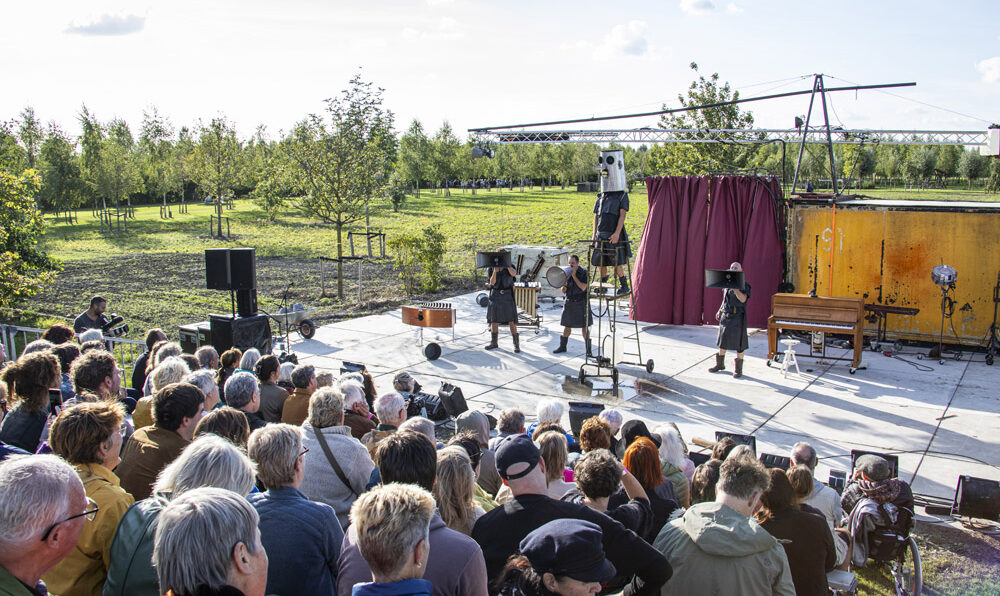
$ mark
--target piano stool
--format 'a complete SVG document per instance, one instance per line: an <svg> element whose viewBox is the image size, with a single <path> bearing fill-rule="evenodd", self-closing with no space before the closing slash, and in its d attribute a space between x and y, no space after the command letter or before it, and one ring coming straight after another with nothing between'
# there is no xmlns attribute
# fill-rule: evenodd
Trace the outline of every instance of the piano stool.
<svg viewBox="0 0 1000 596"><path fill-rule="evenodd" d="M796 374L802 375L801 374L794 349L794 345L799 345L800 341L795 339L782 339L780 342L786 346L782 363L782 373L786 379L791 366L794 365Z"/></svg>

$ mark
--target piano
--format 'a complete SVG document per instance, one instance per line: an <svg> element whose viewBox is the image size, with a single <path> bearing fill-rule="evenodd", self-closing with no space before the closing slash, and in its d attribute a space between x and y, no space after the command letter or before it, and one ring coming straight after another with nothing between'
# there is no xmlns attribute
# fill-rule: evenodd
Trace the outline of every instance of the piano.
<svg viewBox="0 0 1000 596"><path fill-rule="evenodd" d="M852 360L851 373L860 368L863 349L863 330L864 304L862 298L814 297L798 294L777 293L772 296L772 313L768 320L768 362L771 362L777 353L778 337L780 330L795 330L800 331L852 335L854 352ZM826 353L822 353L817 357L824 357Z"/></svg>

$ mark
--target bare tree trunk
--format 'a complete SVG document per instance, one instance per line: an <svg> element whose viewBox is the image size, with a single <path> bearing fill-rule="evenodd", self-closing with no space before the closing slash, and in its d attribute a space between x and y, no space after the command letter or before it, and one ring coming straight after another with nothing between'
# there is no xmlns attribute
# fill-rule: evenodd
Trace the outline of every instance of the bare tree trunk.
<svg viewBox="0 0 1000 596"><path fill-rule="evenodd" d="M337 238L337 285L338 299L342 301L344 300L343 278L343 263L342 259L343 255L342 232L342 224L336 224Z"/></svg>
<svg viewBox="0 0 1000 596"><path fill-rule="evenodd" d="M222 235L222 231L221 222L223 211L223 206L222 201L221 192L218 192L216 200L216 207L218 223L218 235L221 239Z"/></svg>

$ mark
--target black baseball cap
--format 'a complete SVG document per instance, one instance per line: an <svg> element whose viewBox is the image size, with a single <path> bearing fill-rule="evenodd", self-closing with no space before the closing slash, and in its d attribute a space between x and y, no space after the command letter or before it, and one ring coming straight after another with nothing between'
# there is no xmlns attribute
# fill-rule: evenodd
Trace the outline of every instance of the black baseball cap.
<svg viewBox="0 0 1000 596"><path fill-rule="evenodd" d="M605 582L611 580L616 574L616 567L605 558L602 542L603 536L601 528L592 522L576 519L559 519L550 522L529 533L521 542L519 548L521 554L528 558L534 570L539 574L550 573L558 577L566 576L582 582Z"/></svg>
<svg viewBox="0 0 1000 596"><path fill-rule="evenodd" d="M506 436L500 441L495 450L496 454L496 466L498 474L505 480L515 480L523 477L530 473L537 465L541 456L539 449L526 434ZM517 464L526 464L526 466L521 466Z"/></svg>

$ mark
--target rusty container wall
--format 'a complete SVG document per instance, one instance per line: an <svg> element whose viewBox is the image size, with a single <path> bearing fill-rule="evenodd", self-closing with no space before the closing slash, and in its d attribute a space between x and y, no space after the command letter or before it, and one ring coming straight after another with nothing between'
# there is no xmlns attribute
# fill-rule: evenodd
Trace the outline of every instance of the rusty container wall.
<svg viewBox="0 0 1000 596"><path fill-rule="evenodd" d="M887 315L887 336L892 339L937 341L941 324L942 302L941 287L931 281L931 271L935 265L948 264L957 270L957 284L951 296L955 303L953 316L945 321L945 342L980 346L993 320L993 294L1000 270L1000 204L905 201L851 200L835 204L794 201L789 212L787 253L788 277L796 293L807 293L815 284L819 296L861 297L866 304L881 304L919 308L920 312L915 316ZM876 336L876 323L866 321L866 336Z"/></svg>

